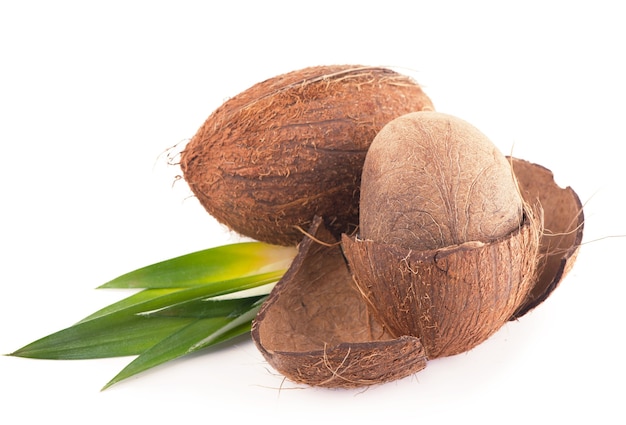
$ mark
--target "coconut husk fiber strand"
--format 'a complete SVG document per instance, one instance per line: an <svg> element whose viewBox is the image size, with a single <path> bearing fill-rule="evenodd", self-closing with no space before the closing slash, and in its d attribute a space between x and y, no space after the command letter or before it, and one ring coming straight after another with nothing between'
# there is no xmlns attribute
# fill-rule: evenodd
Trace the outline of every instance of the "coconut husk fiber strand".
<svg viewBox="0 0 626 425"><path fill-rule="evenodd" d="M415 373L426 367L426 357L419 339L411 336L392 337L370 312L364 300L351 284L352 279L337 241L324 226L321 218L316 217L308 232L316 239L305 237L290 268L274 288L253 323L252 338L262 354L272 367L294 382L317 386L349 388L377 384L398 379ZM331 245L320 244L317 240L329 241Z"/></svg>

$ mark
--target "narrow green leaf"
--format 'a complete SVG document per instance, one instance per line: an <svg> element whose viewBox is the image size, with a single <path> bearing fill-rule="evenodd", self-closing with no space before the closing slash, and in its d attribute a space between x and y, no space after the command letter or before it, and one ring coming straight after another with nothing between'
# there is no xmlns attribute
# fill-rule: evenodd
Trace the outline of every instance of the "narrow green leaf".
<svg viewBox="0 0 626 425"><path fill-rule="evenodd" d="M188 254L150 265L122 275L104 284L99 288L179 288L203 285L207 283L231 279L255 273L286 269L296 254L296 248L271 245L260 242L245 242L220 246Z"/></svg>
<svg viewBox="0 0 626 425"><path fill-rule="evenodd" d="M168 361L182 356L187 353L190 344L194 344L198 340L204 338L207 332L211 332L225 325L229 320L225 318L210 318L195 320L187 326L174 333L153 346L142 353L130 363L102 388L103 390L116 383L122 380Z"/></svg>
<svg viewBox="0 0 626 425"><path fill-rule="evenodd" d="M281 271L272 272L212 283L205 285L152 295L120 309L82 321L70 327L38 340L18 350L10 355L23 357L61 359L96 358L128 355L130 348L124 345L124 339L117 340L111 336L126 332L128 337L133 335L133 354L140 347L144 348L165 335L149 322L141 321L143 315L134 316L141 313L147 313L174 306L193 300L198 300L248 289L272 283L279 279L285 271ZM176 318L181 321L190 319L184 318ZM146 336L142 338L142 332L146 332ZM148 320L157 319L143 317ZM173 321L170 325L176 327Z"/></svg>
<svg viewBox="0 0 626 425"><path fill-rule="evenodd" d="M181 291L183 289L174 288L170 289L146 289L125 298L119 301L109 305L100 310L97 311L86 317L79 322L84 322L112 314L116 312L123 311L138 305L141 305L152 300L163 297L175 292Z"/></svg>
<svg viewBox="0 0 626 425"><path fill-rule="evenodd" d="M120 301L106 307L81 320L81 322L95 319L119 312L137 313L165 307L170 307L181 302L203 297L207 298L226 294L230 294L276 282L280 279L286 270L275 271L220 281L209 282L203 285L189 288L147 289L132 295Z"/></svg>
<svg viewBox="0 0 626 425"><path fill-rule="evenodd" d="M256 316L262 305L268 297L263 297L254 303L249 310L241 312L239 316L233 318L233 320L226 325L197 343L189 349L188 353L194 352L230 339L236 335L240 335L242 330L249 331L253 320Z"/></svg>
<svg viewBox="0 0 626 425"><path fill-rule="evenodd" d="M194 318L151 318L139 315L112 317L104 323L100 321L91 321L59 331L38 340L10 354L12 356L43 359L68 360L102 358L134 355L138 355L156 344L173 333L193 322Z"/></svg>
<svg viewBox="0 0 626 425"><path fill-rule="evenodd" d="M147 314L148 317L185 317L204 318L227 317L236 317L248 310L258 301L266 298L265 294L251 297L230 299L210 299L194 300L161 309Z"/></svg>
<svg viewBox="0 0 626 425"><path fill-rule="evenodd" d="M262 303L257 301L250 309L235 317L213 318L199 319L176 332L140 355L102 388L103 390L118 382L163 363L235 337L249 331L251 323Z"/></svg>

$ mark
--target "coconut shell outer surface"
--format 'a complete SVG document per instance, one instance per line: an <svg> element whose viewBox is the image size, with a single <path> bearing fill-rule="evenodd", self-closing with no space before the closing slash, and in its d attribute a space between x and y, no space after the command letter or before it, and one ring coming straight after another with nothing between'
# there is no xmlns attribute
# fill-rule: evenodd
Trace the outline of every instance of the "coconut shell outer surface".
<svg viewBox="0 0 626 425"><path fill-rule="evenodd" d="M315 215L323 216L330 231L338 238L342 232L351 232L358 226L359 196L362 167L369 146L380 129L391 120L408 112L434 109L431 101L414 80L389 69L354 65L311 67L281 75L259 83L227 101L211 114L182 152L181 163L184 178L199 201L211 215L234 231L257 240L280 245L294 245L304 237L300 229L307 229Z"/></svg>
<svg viewBox="0 0 626 425"><path fill-rule="evenodd" d="M548 298L573 267L582 242L584 225L584 215L582 203L574 190L570 187L562 188L557 185L551 171L540 165L516 158L510 158L512 166L522 194L526 202L532 206L538 207L543 213L543 230L539 244L539 255L537 261L537 276L535 284L526 299L512 316L511 320L517 319L536 307Z"/></svg>
<svg viewBox="0 0 626 425"><path fill-rule="evenodd" d="M407 336L396 338L389 334L370 312L362 297L355 290L351 283L352 278L335 238L325 229L321 219L317 216L308 232L317 240L306 237L299 246L299 251L290 268L277 284L257 315L252 327L252 338L264 357L273 368L294 382L315 386L349 388L378 384L406 377L423 369L426 365L426 356L418 338ZM320 239L334 244L330 246L318 243Z"/></svg>
<svg viewBox="0 0 626 425"><path fill-rule="evenodd" d="M442 248L472 241L488 242L503 237L519 226L522 220L523 206L510 165L506 158L486 136L471 124L455 116L433 111L421 111L403 115L385 125L371 144L363 168L360 204L360 232L363 238L387 244L396 244L419 250Z"/></svg>
<svg viewBox="0 0 626 425"><path fill-rule="evenodd" d="M415 250L398 245L383 244L344 235L342 245L357 288L369 305L374 314L393 336L411 335L420 338L429 359L452 355L467 351L484 341L497 331L511 316L527 297L535 281L534 276L537 254L538 228L527 221L521 227L505 237L489 243L471 242L436 250Z"/></svg>

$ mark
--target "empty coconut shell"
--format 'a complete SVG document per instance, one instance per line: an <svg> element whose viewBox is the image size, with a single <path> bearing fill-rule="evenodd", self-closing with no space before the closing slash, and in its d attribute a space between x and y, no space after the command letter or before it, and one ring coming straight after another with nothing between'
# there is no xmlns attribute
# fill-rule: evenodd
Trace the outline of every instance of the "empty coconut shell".
<svg viewBox="0 0 626 425"><path fill-rule="evenodd" d="M413 335L421 339L429 359L461 353L474 347L487 339L507 321L526 297L535 281L533 274L537 253L533 227L527 221L521 228L508 236L491 243L467 243L446 249L422 251L343 236L343 249L359 289L369 304L372 311L394 336Z"/></svg>
<svg viewBox="0 0 626 425"><path fill-rule="evenodd" d="M405 248L399 245L390 245L343 235L343 248L356 284L370 306L371 310L394 336L412 335L420 338L429 359L457 354L469 350L485 340L499 329L511 316L525 299L534 284L534 269L537 256L536 229L527 221L521 228L506 237L490 243L467 243L443 249L422 251Z"/></svg>
<svg viewBox="0 0 626 425"><path fill-rule="evenodd" d="M536 281L526 299L512 316L511 320L517 319L543 302L554 290L571 269L576 259L583 238L584 220L583 206L578 196L571 187L561 188L555 182L551 171L539 165L523 160L511 158L511 164L519 184L520 190L526 202L532 205L539 205L543 213L543 231L540 239L537 263Z"/></svg>
<svg viewBox="0 0 626 425"><path fill-rule="evenodd" d="M304 237L300 229L307 229L315 215L323 216L328 229L338 238L342 232L352 232L358 225L358 209L361 172L366 153L377 132L390 120L409 112L433 109L432 102L413 79L389 69L356 65L311 67L277 76L257 84L228 100L210 115L181 153L181 168L186 181L199 201L211 215L234 231L257 240L278 245L295 245Z"/></svg>
<svg viewBox="0 0 626 425"><path fill-rule="evenodd" d="M354 387L377 384L401 378L415 373L424 368L426 364L425 352L418 338L406 336L396 338L389 334L370 312L364 300L351 284L352 279L337 241L324 226L322 219L316 216L309 230L311 237L306 236L299 246L299 251L290 268L272 291L253 323L252 334L254 342L271 366L294 382L326 387Z"/></svg>

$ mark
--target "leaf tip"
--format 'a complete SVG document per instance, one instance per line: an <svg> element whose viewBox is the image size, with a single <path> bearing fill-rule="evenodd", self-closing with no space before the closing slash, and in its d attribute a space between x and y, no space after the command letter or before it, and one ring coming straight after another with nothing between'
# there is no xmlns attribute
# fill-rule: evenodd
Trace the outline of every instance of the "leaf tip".
<svg viewBox="0 0 626 425"><path fill-rule="evenodd" d="M111 380L100 389L100 392L102 392L106 390L111 387L111 386L115 384L115 381L113 380Z"/></svg>

